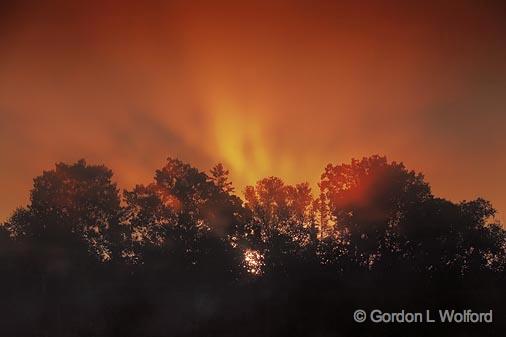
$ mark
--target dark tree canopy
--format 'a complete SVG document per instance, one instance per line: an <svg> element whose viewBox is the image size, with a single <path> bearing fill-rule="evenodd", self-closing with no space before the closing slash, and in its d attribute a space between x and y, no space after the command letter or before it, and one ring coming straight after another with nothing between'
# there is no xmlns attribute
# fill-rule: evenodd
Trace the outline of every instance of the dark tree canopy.
<svg viewBox="0 0 506 337"><path fill-rule="evenodd" d="M351 320L354 309L382 306L395 309L450 306L456 308L493 309L496 317L505 316L506 232L494 219L495 211L488 201L481 199L456 203L434 196L423 176L383 157L373 156L346 164L328 165L322 175L315 194L308 183L288 184L276 177L265 178L244 189L244 201L236 195L227 169L220 163L207 173L177 159L169 158L164 167L157 170L151 183L120 192L113 180L112 171L101 165L88 165L83 159L74 164L57 163L55 168L35 178L29 205L14 211L11 217L0 229L1 316L6 322L0 329L1 335L26 336L362 336L421 336L436 331L429 327L413 330L406 326L384 328L356 324ZM438 334L466 332L470 336L500 336L506 327L497 321L492 325L468 331L464 326L439 327Z"/></svg>

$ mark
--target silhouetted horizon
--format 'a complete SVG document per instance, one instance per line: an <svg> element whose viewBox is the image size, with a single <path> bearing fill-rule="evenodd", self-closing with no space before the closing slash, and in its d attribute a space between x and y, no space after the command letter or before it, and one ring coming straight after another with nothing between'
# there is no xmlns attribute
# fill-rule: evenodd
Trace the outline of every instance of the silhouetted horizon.
<svg viewBox="0 0 506 337"><path fill-rule="evenodd" d="M121 191L112 180L113 172L104 165L90 165L84 159L72 164L59 163L35 178L28 206L17 209L0 228L0 290L4 303L1 314L5 321L0 330L1 335L32 336L287 336L396 336L450 333L471 336L500 336L505 328L506 232L494 218L495 211L490 202L480 199L456 203L434 196L423 175L385 157L375 155L346 163L326 165L314 194L308 183L287 184L277 177L267 177L244 189L244 200L237 196L226 168L221 163L205 172L170 156L165 165L156 171L152 183ZM446 310L490 315L490 321L473 324L418 323L376 324L371 321L373 310L387 312L420 312ZM368 322L358 323L355 314L358 309L371 314Z"/></svg>

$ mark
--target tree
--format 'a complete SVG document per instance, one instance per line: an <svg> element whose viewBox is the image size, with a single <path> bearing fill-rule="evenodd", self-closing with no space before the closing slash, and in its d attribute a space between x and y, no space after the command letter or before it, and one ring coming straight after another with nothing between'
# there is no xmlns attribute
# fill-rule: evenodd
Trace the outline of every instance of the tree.
<svg viewBox="0 0 506 337"><path fill-rule="evenodd" d="M404 219L399 229L404 254L410 261L410 265L427 275L446 275L451 274L456 277L462 277L470 273L475 274L492 270L500 272L502 268L500 260L504 261L505 243L504 230L497 224L487 222L496 213L490 203L481 199L456 204L443 199L433 198L421 204Z"/></svg>
<svg viewBox="0 0 506 337"><path fill-rule="evenodd" d="M313 199L309 185L305 182L294 186L285 184L282 180L276 177L270 177L258 181L256 186L247 186L245 192L246 206L252 213L249 234L251 244L254 249L260 251L265 263L265 269L271 272L275 270L285 272L294 265L301 261L308 258L309 251L315 254L314 247L316 243L315 224L313 205Z"/></svg>
<svg viewBox="0 0 506 337"><path fill-rule="evenodd" d="M116 242L117 220L120 208L120 201L116 185L111 181L112 171L103 166L89 166L83 159L71 165L61 163L56 164L56 169L49 171L44 171L42 175L34 179L34 184L30 198L30 203L27 208L18 209L11 218L7 225L13 236L29 238L38 242L44 241L48 243L60 245L68 240L72 240L86 245L89 252L95 254L99 259L108 260L112 257Z"/></svg>
<svg viewBox="0 0 506 337"><path fill-rule="evenodd" d="M215 185L219 188L224 192L230 194L234 192L234 188L232 183L229 180L229 171L225 169L223 165L219 163L211 169L211 179Z"/></svg>
<svg viewBox="0 0 506 337"><path fill-rule="evenodd" d="M326 167L319 184L331 216L331 220L335 225L340 233L350 244L350 255L361 265L370 267L380 258L386 258L390 252L395 251L397 243L396 231L399 224L409 211L432 197L429 186L423 179L422 175L406 169L402 163L388 163L385 157L374 156L360 160L352 160L351 164L330 165Z"/></svg>
<svg viewBox="0 0 506 337"><path fill-rule="evenodd" d="M214 266L215 270L209 269L209 273L231 273L237 263L237 252L234 248L231 241L242 219L243 213L241 202L239 198L230 194L230 190L224 189L224 185L217 185L215 180L193 167L176 159L169 158L166 165L156 172L154 183L147 186L137 186L134 190L125 192L125 200L126 204L123 221L130 229L136 250L133 254L148 264L160 258L170 261L179 268L195 270ZM147 255L151 249L151 258ZM161 254L158 258L152 254ZM221 260L216 258L222 256Z"/></svg>
<svg viewBox="0 0 506 337"><path fill-rule="evenodd" d="M121 203L110 169L80 161L74 164L60 164L35 179L28 206L17 209L6 223L0 226L0 296L4 304L0 310L3 322L0 332L4 335L79 336L157 336L244 335L364 335L371 329L368 324L358 326L350 321L351 308L377 308L379 302L386 308L404 308L422 311L428 308L464 307L493 309L495 318L502 315L506 301L506 231L495 219L495 210L489 202L481 199L456 203L433 196L423 176L383 157L374 156L346 164L327 166L320 182L320 194L315 200L307 183L290 185L275 177L262 179L245 190L245 202L235 195L226 170L220 164L207 173L179 160L170 158L156 173L152 183L123 191ZM479 336L505 330L501 325L487 325L482 331L478 324L476 334L466 326L455 331ZM426 330L413 330L401 324L392 333L426 335ZM382 329L374 327L376 336L392 335L391 325ZM451 334L461 325L451 325Z"/></svg>
<svg viewBox="0 0 506 337"><path fill-rule="evenodd" d="M16 270L15 277L21 280L28 280L26 284L18 284L19 288L30 293L32 297L31 306L45 308L38 315L25 319L33 320L42 335L67 334L74 324L81 324L90 316L79 295L85 293L92 297L99 296L103 288L101 281L108 279L107 275L102 274L102 267L112 259L117 262L119 256L117 235L119 231L117 220L120 209L120 202L117 187L112 181L112 171L101 165L87 165L83 159L74 164L57 163L54 170L45 171L35 179L28 206L17 210L9 220L7 226L19 253L20 268ZM71 317L69 313L78 311L80 314Z"/></svg>

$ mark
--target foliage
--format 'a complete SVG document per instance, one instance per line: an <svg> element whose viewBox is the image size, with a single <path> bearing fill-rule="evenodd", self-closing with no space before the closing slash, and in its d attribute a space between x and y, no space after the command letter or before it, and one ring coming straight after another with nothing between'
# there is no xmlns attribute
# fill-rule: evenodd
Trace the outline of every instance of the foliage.
<svg viewBox="0 0 506 337"><path fill-rule="evenodd" d="M35 178L28 207L17 209L0 230L0 257L2 316L6 323L0 328L2 335L31 336L179 336L338 335L349 336L369 334L349 321L354 309L382 304L396 308L461 305L492 308L499 314L505 314L506 232L494 219L495 211L490 203L482 199L454 203L434 196L423 176L383 157L373 156L346 164L328 165L322 174L316 199L308 183L290 185L275 177L268 177L245 189L244 201L236 195L227 170L219 163L207 173L177 159L169 158L165 166L156 171L153 182L120 192L112 180L112 171L104 166L89 165L83 160L71 165L63 163ZM379 335L392 335L390 331L374 331ZM497 322L492 331L503 330Z"/></svg>

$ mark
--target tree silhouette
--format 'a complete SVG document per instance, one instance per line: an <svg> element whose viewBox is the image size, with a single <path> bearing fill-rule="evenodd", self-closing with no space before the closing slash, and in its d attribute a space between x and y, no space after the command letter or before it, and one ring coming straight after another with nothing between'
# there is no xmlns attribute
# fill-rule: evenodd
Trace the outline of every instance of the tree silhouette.
<svg viewBox="0 0 506 337"><path fill-rule="evenodd" d="M155 182L147 186L138 185L131 191L126 191L124 195L126 204L121 222L128 230L131 248L126 254L135 260L140 260L147 263L157 255L164 260L160 263L167 266L169 261L180 268L200 270L213 266L218 268L217 263L225 263L223 259L216 258L220 255L233 250L230 240L238 224L242 210L240 199L230 194L222 185L218 185L204 173L178 160L169 158L166 165L155 173ZM232 272L232 265L219 267L228 268L227 272Z"/></svg>
<svg viewBox="0 0 506 337"><path fill-rule="evenodd" d="M469 336L501 336L506 326L498 319L491 325L420 326L415 329L408 325L389 326L359 325L350 320L356 308L381 308L386 310L442 308L493 310L495 318L506 315L506 231L495 219L495 210L488 201L481 199L456 203L434 196L423 176L383 157L373 156L346 164L328 165L321 176L319 195L315 198L308 183L290 185L275 177L268 177L245 189L244 201L236 195L227 170L219 163L207 173L177 159L169 158L164 166L156 171L153 182L120 192L112 180L112 171L102 165L88 165L83 159L74 164L57 163L55 168L35 178L28 205L14 211L9 220L0 227L0 295L3 300L0 315L5 323L0 328L1 335L26 336L362 336L440 335L450 333Z"/></svg>
<svg viewBox="0 0 506 337"><path fill-rule="evenodd" d="M234 192L234 188L232 182L229 181L229 171L225 169L223 165L219 163L211 169L210 174L211 172L211 179L216 186L220 188L223 192L228 193L232 193Z"/></svg>
<svg viewBox="0 0 506 337"><path fill-rule="evenodd" d="M305 183L294 185L286 185L280 178L270 177L258 181L256 186L247 186L245 190L246 207L251 211L252 215L250 226L251 247L262 256L262 270L271 276L290 275L300 274L300 270L310 262L314 263L316 259L317 233L313 197L309 185Z"/></svg>
<svg viewBox="0 0 506 337"><path fill-rule="evenodd" d="M422 175L406 170L402 164L394 163L388 163L385 157L373 156L359 161L354 159L351 164L333 165L327 166L320 182L322 193L328 201L328 207L332 216L331 220L350 244L350 253L355 261L359 264L371 268L379 259L383 259L398 249L398 231L411 210L419 206L432 197L429 185L424 182Z"/></svg>

